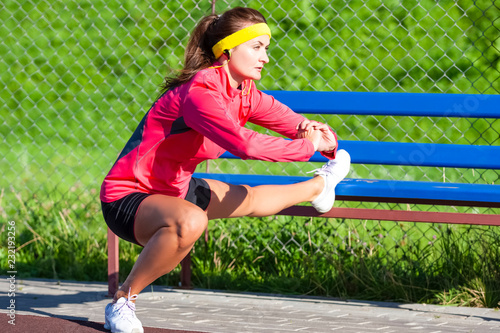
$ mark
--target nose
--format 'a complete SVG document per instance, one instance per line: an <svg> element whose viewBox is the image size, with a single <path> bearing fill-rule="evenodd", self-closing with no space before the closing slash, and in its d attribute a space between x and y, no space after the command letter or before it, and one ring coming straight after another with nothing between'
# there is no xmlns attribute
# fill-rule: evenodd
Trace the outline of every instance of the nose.
<svg viewBox="0 0 500 333"><path fill-rule="evenodd" d="M263 56L261 57L261 61L264 65L265 64L269 63L269 58L267 54L267 52L266 50L263 54Z"/></svg>

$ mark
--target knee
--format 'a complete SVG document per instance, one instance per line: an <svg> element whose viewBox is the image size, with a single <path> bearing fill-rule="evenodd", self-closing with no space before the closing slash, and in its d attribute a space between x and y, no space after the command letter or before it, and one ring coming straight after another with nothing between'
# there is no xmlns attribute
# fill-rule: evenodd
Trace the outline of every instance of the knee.
<svg viewBox="0 0 500 333"><path fill-rule="evenodd" d="M182 249L192 246L201 235L206 229L208 222L208 217L204 212L200 211L190 211L183 214L182 218L178 220L174 227L174 230L177 236L178 240L178 247Z"/></svg>

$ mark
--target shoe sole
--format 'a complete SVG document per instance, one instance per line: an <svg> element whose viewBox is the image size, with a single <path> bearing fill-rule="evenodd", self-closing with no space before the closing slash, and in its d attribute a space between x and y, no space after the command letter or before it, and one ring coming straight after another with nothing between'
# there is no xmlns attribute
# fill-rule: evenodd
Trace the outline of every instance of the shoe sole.
<svg viewBox="0 0 500 333"><path fill-rule="evenodd" d="M118 330L113 331L109 326L107 328L105 324L104 328L111 331L111 333L144 333L144 330L142 329L135 328L130 331L116 331Z"/></svg>
<svg viewBox="0 0 500 333"><path fill-rule="evenodd" d="M344 163L346 163L345 174L341 175L337 175L342 180L346 177L350 170L351 161L350 154L346 151L342 149L343 150L338 150L337 154L336 159L340 157L344 159ZM331 206L329 201L328 204L323 206L328 206L328 209L323 209L322 207L318 207L313 204L314 208L320 213L323 214L328 212L332 209L335 202L335 188L338 183L333 187L332 192L333 190L333 195L331 195Z"/></svg>
<svg viewBox="0 0 500 333"><path fill-rule="evenodd" d="M110 325L109 324L106 320L105 322L104 327L104 329L109 330L112 332L110 333L144 333L144 331L145 330L136 328L132 329L133 330L129 332L121 331L112 331Z"/></svg>
<svg viewBox="0 0 500 333"><path fill-rule="evenodd" d="M351 159L350 155L347 151L343 150L339 150L338 153L342 154L340 155L345 155L347 156L343 157L349 161L344 163L348 164L347 165L345 172L345 173L342 178L343 179L349 174L351 163Z"/></svg>

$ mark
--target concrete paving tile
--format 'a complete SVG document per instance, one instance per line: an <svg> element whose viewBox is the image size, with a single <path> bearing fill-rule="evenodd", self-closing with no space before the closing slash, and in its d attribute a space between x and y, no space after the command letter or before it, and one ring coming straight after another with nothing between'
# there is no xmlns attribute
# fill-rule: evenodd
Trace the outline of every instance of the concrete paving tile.
<svg viewBox="0 0 500 333"><path fill-rule="evenodd" d="M210 290L183 290L157 286L153 286L142 293L136 303L138 316L145 326L224 333L229 332L341 332L345 333L364 332L431 332L440 333L463 332L500 332L500 311L491 309L448 307L420 304L402 304L391 302L371 302L352 300L340 300L317 297L288 296L268 294L233 293ZM104 297L107 293L107 285L103 283L95 283L38 279L18 280L18 293L15 298L19 305L17 309L19 314L51 315L76 318L98 322L104 322L104 308L112 299ZM6 296L7 282L0 277L0 296Z"/></svg>

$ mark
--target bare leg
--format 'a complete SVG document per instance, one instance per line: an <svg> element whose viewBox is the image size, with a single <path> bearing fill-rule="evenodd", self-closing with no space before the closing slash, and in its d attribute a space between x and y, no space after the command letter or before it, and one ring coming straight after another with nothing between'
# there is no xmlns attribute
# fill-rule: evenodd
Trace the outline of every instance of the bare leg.
<svg viewBox="0 0 500 333"><path fill-rule="evenodd" d="M287 185L265 185L253 187L233 185L210 179L205 179L208 183L212 191L212 197L207 211L209 219L234 217L245 216L253 216L257 217L273 215L290 206L303 202L312 201L320 194L324 187L324 181L322 177L314 177L307 181L299 183Z"/></svg>
<svg viewBox="0 0 500 333"><path fill-rule="evenodd" d="M131 272L115 296L115 300L128 294L129 287L131 294L137 294L154 281L174 269L189 252L206 227L209 219L243 216L266 216L274 214L285 208L301 202L314 200L321 192L325 184L321 177L315 177L305 182L288 185L266 185L254 187L233 185L213 180L206 179L211 189L211 200L206 213L195 205L182 199L160 195L151 196L145 199L139 208L135 221L135 234L138 241L142 244L146 244Z"/></svg>
<svg viewBox="0 0 500 333"><path fill-rule="evenodd" d="M208 222L206 213L194 204L179 198L160 195L155 195L147 198L143 201L137 213L134 227L137 240L142 244L146 244L128 277L114 297L115 300L128 295L129 287L131 294L137 294L154 281L174 269L189 252L196 241L206 228Z"/></svg>

